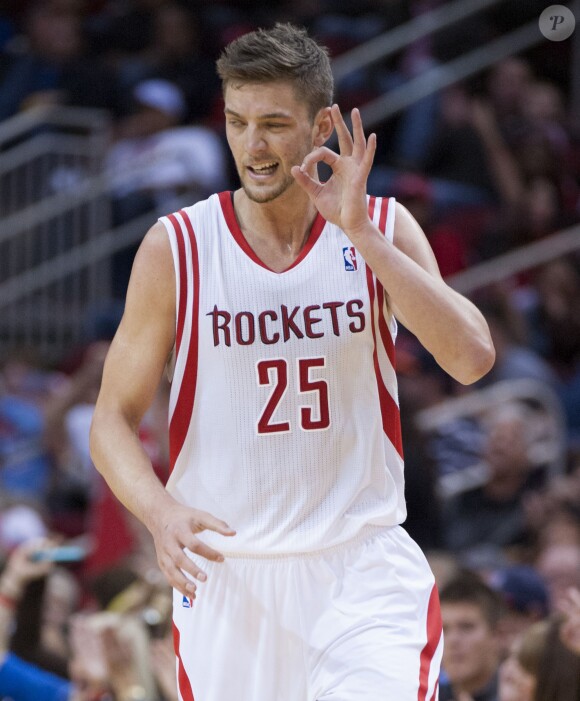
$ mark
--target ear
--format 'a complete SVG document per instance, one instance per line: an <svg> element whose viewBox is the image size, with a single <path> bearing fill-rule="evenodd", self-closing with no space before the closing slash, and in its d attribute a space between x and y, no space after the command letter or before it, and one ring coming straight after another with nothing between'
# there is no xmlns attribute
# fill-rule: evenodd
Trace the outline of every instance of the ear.
<svg viewBox="0 0 580 701"><path fill-rule="evenodd" d="M334 130L334 126L331 115L331 109L329 106L324 108L320 109L315 118L313 129L313 139L315 147L320 147L326 142Z"/></svg>

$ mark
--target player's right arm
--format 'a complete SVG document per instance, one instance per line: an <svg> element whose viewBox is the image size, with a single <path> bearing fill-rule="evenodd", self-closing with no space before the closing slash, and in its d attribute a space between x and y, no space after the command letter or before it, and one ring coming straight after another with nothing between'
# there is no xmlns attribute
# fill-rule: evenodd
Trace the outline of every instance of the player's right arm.
<svg viewBox="0 0 580 701"><path fill-rule="evenodd" d="M183 552L186 548L208 559L221 561L222 556L199 540L195 535L207 528L228 536L235 533L224 522L206 513L182 505L169 494L155 475L151 463L138 438L138 429L144 414L152 402L175 339L175 277L170 245L164 226L159 223L150 229L137 252L129 284L124 314L106 359L101 387L92 422L90 443L93 462L119 500L150 530L154 539L159 564L170 584L188 596L194 596L195 584L184 577L184 571L203 582L205 575Z"/></svg>

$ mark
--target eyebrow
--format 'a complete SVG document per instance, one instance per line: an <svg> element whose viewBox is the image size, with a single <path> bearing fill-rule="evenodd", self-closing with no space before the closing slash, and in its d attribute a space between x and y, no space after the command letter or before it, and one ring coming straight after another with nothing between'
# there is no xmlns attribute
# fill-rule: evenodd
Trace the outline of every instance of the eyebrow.
<svg viewBox="0 0 580 701"><path fill-rule="evenodd" d="M293 116L286 113L278 112L274 112L258 116L262 120L269 119L277 119L292 120ZM237 117L242 118L242 116L233 110L229 108L225 108L224 112L225 114Z"/></svg>

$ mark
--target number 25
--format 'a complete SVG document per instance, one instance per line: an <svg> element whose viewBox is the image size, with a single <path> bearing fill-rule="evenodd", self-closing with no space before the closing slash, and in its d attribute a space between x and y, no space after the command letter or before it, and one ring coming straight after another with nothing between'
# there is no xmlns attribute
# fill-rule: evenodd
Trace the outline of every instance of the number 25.
<svg viewBox="0 0 580 701"><path fill-rule="evenodd" d="M274 386L257 423L258 434L266 434L288 432L292 429L289 421L272 422L272 419L288 388L288 364L287 359L274 359L262 360L257 363L258 385L263 386ZM324 430L330 426L330 416L327 381L321 379L315 380L310 377L310 370L316 368L323 368L327 365L324 357L316 358L298 358L297 390L299 394L316 393L318 410L315 417L315 412L312 406L300 406L300 427L306 431Z"/></svg>

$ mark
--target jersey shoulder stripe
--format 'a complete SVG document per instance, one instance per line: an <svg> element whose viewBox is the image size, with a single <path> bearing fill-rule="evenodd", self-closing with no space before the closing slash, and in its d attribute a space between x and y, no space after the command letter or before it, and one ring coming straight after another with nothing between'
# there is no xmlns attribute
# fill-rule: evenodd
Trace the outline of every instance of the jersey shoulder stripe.
<svg viewBox="0 0 580 701"><path fill-rule="evenodd" d="M383 425L383 431L398 453L402 457L402 443L395 371L395 358L394 337L397 327L392 323L395 332L389 328L384 288L367 264L366 273L370 305L371 325L374 345L373 358ZM395 198L384 198L369 196L369 216L382 233L393 242L395 211Z"/></svg>
<svg viewBox="0 0 580 701"><path fill-rule="evenodd" d="M163 219L169 234L176 242L177 254L174 258L176 277L179 281L179 297L177 306L176 335L176 365L172 389L172 399L170 407L169 440L170 470L172 470L183 447L190 425L196 391L198 366L199 324L199 257L196 237L188 212L181 210Z"/></svg>

